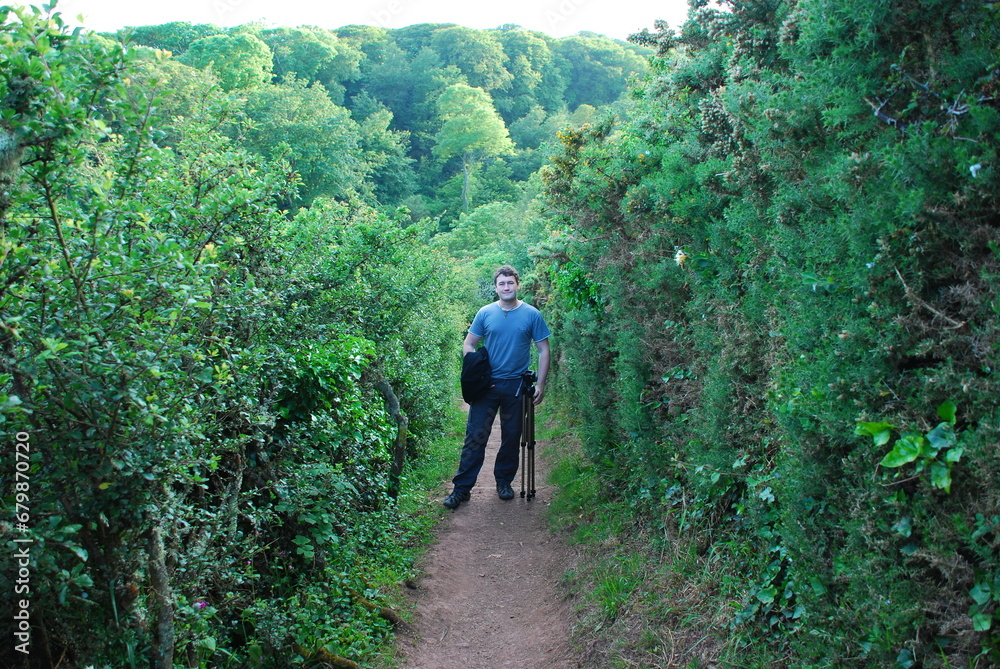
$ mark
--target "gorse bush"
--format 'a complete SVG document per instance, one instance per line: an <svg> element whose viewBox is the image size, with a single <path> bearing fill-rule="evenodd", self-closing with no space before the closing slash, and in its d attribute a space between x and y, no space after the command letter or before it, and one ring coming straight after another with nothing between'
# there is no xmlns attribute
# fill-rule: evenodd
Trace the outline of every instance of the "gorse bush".
<svg viewBox="0 0 1000 669"><path fill-rule="evenodd" d="M393 546L406 539L395 501L405 457L436 436L443 426L441 372L455 369L450 345L461 333L440 296L447 289L421 231L358 204L323 203L294 216L278 207L291 199L299 180L284 162L261 159L240 147L233 101L211 88L194 114L160 127L155 98L128 86L132 73L148 71L134 52L94 35L68 31L59 18L35 9L0 10L0 319L3 437L12 450L15 434L30 435L30 470L2 474L4 505L25 514L16 527L4 518L5 554L0 587L13 594L12 547L30 545L30 666L270 666L333 656L366 657L388 635L391 622L369 577L407 570ZM5 667L23 658L9 642L1 651ZM410 442L400 442L399 422L409 420Z"/></svg>
<svg viewBox="0 0 1000 669"><path fill-rule="evenodd" d="M728 2L726 12L697 8L679 36L665 30L636 37L659 49L651 77L635 88L630 117L563 132L563 152L545 172L550 200L563 218L565 244L544 253L552 298L547 316L563 336L557 364L565 401L579 407L586 452L651 526L662 526L697 554L733 558L718 597L732 631L730 650L749 643L761 665L837 666L856 661L882 666L977 666L998 661L995 581L998 575L997 416L997 246L1000 38L996 6L952 2L838 3L820 1Z"/></svg>

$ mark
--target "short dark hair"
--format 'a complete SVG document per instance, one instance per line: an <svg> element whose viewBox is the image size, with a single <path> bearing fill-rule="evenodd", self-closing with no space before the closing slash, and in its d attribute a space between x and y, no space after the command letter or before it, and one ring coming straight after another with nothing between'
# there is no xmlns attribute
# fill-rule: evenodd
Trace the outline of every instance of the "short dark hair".
<svg viewBox="0 0 1000 669"><path fill-rule="evenodd" d="M509 265L503 265L494 272L493 281L495 286L499 276L512 276L516 283L520 283L519 275L516 269Z"/></svg>

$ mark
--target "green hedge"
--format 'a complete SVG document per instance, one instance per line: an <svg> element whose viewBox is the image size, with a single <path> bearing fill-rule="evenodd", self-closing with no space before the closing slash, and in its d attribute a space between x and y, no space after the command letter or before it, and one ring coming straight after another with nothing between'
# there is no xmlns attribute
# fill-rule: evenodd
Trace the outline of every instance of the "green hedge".
<svg viewBox="0 0 1000 669"><path fill-rule="evenodd" d="M160 119L149 90L127 86L135 70L134 54L100 37L69 31L58 17L26 9L0 12L0 399L0 424L11 464L0 476L4 507L27 514L16 527L6 517L0 586L9 600L15 590L15 551L30 545L30 656L16 650L8 616L2 656L5 667L27 658L29 666L283 666L336 655L356 660L371 657L392 628L381 588L408 572L408 522L398 508L403 460L437 437L449 415L440 408L453 395L438 375L454 372L459 325L442 300L448 289L422 231L356 203L319 202L297 215L278 208L293 195L298 179L285 164L258 159L238 144L239 102L214 90L190 118ZM27 470L14 469L15 436L31 443ZM408 419L408 453L400 448L397 418Z"/></svg>
<svg viewBox="0 0 1000 669"><path fill-rule="evenodd" d="M732 630L730 643L764 644L763 664L782 658L794 666L839 666L858 660L882 666L966 666L999 659L997 604L1000 599L997 376L998 185L1000 24L995 6L954 2L731 2L727 13L697 8L679 36L663 31L638 37L660 49L652 77L635 88L629 117L562 133L563 152L545 172L551 204L563 214L566 243L539 261L548 267L550 319L561 334L558 373L565 403L578 408L587 453L654 525L667 523L681 542L731 555L739 589L717 593Z"/></svg>

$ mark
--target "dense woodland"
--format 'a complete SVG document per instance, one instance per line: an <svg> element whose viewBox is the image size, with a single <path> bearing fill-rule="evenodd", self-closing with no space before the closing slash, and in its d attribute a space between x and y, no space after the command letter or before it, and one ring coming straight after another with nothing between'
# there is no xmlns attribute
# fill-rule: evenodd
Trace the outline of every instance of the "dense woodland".
<svg viewBox="0 0 1000 669"><path fill-rule="evenodd" d="M696 0L683 30L642 32L626 43L591 34L556 39L511 25L484 31L444 23L384 29L165 24L104 35L67 28L51 8L0 9L0 417L4 436L3 601L30 599L31 655L17 651L17 621L5 617L4 666L161 667L383 666L399 616L393 599L412 570L440 484L419 478L455 420L459 347L472 313L488 298L492 268L505 261L522 268L522 296L542 308L554 334L555 367L546 404L557 452L555 522L592 551L567 582L579 595L585 666L773 666L983 667L1000 665L1000 417L997 410L1000 224L1000 6L959 0L732 0L715 10ZM30 538L30 591L16 596L16 555Z"/></svg>
<svg viewBox="0 0 1000 669"><path fill-rule="evenodd" d="M396 620L386 590L411 576L425 502L409 468L443 433L457 412L457 366L462 338L495 265L507 259L529 268L528 240L544 234L537 172L560 128L589 121L624 94L629 77L647 73L650 48L587 35L557 40L511 27L488 32L430 24L393 31L356 27L331 30L170 24L101 35L68 29L44 7L4 12L0 37L0 218L3 226L2 359L4 435L13 457L18 434L25 452L2 473L4 503L26 515L4 520L3 597L15 592L14 538L30 538L31 666L284 666L294 662L369 661L385 645ZM4 665L21 657L5 642Z"/></svg>

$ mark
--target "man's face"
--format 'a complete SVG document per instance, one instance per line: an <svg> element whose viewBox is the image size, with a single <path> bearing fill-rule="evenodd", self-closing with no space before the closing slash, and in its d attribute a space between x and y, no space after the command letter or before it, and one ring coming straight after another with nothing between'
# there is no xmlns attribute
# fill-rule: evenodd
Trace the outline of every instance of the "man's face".
<svg viewBox="0 0 1000 669"><path fill-rule="evenodd" d="M519 285L513 276L501 275L497 277L495 288L499 297L503 302L515 300Z"/></svg>

